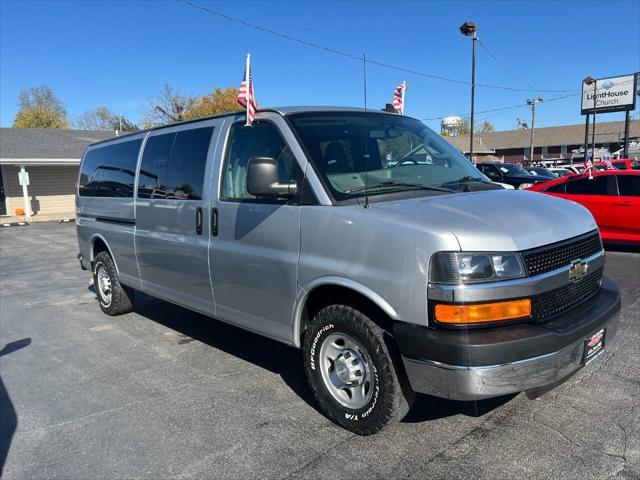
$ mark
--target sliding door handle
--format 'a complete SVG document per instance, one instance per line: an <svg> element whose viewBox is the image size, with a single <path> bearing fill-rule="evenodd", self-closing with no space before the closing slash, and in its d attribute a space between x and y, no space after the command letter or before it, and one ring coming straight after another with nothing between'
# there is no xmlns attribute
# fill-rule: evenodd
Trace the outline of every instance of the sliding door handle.
<svg viewBox="0 0 640 480"><path fill-rule="evenodd" d="M199 235L203 234L202 233L202 226L203 216L202 207L198 207L196 210L196 233Z"/></svg>
<svg viewBox="0 0 640 480"><path fill-rule="evenodd" d="M211 215L211 232L212 236L217 236L218 234L218 209L216 208L212 208Z"/></svg>

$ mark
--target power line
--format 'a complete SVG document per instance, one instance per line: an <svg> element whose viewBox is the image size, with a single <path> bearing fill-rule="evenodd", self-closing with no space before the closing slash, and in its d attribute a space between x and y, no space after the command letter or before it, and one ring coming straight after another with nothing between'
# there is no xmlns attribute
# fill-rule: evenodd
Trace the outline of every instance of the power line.
<svg viewBox="0 0 640 480"><path fill-rule="evenodd" d="M363 61L361 57L347 52L328 47L280 32L275 31L265 27L245 21L245 20L218 12L197 4L195 4L188 0L176 0L176 1L220 18L243 25L247 27L309 47L345 57L359 62ZM374 60L368 59L367 63L394 70L428 78L453 83L465 85L470 85L470 82L432 74L421 72L411 69L397 66ZM558 93L575 92L572 90L555 90L523 89L496 85L476 83L476 86L480 87L511 91L516 92L535 92Z"/></svg>
<svg viewBox="0 0 640 480"><path fill-rule="evenodd" d="M520 77L508 67L499 60L486 46L481 40L482 39L478 38L478 42L480 45L493 60L506 71L512 75L516 79L533 90L537 90L535 87Z"/></svg>
<svg viewBox="0 0 640 480"><path fill-rule="evenodd" d="M516 109L528 106L525 102L522 104L502 107L476 112L478 114L497 112ZM581 95L581 93L574 93L566 95L550 98L544 102L549 102L561 100L574 97ZM424 118L420 120L425 121L441 120L449 116L454 116L467 117L471 114L467 113L465 114L459 114L447 115L438 117Z"/></svg>

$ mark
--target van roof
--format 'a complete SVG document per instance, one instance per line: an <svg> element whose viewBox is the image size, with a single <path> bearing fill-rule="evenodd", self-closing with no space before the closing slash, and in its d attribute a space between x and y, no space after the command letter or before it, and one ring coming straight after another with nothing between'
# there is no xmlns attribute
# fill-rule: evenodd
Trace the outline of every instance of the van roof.
<svg viewBox="0 0 640 480"><path fill-rule="evenodd" d="M325 106L288 106L286 107L278 107L258 109L256 113L265 112L273 112L278 113L284 116L292 114L316 112L360 112L397 115L394 113L382 110L376 110L353 107ZM128 133L90 144L89 147L117 140L145 132L158 130L175 126L229 116L245 114L244 110L227 112L209 116L186 120L165 125L156 126Z"/></svg>

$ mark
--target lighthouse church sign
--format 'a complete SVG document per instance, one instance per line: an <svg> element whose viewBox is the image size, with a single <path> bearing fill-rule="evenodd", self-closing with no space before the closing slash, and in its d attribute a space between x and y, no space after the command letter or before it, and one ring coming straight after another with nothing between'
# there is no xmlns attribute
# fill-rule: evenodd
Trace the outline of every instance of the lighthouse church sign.
<svg viewBox="0 0 640 480"><path fill-rule="evenodd" d="M582 84L582 91L581 114L586 115L594 112L594 94L595 96L596 113L600 113L635 110L635 105L637 82L636 75L628 75L624 76L614 77L597 80L590 85L585 83Z"/></svg>

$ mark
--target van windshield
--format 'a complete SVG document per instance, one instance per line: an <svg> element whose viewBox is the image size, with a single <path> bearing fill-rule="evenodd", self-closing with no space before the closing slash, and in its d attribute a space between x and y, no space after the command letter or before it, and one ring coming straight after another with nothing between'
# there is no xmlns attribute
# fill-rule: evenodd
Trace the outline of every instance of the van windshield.
<svg viewBox="0 0 640 480"><path fill-rule="evenodd" d="M288 117L312 161L336 200L343 200L357 196L375 195L414 188L432 188L437 191L447 191L443 186L459 180L477 179L483 181L490 181L446 140L417 120L399 115L373 113L328 112L295 114Z"/></svg>

